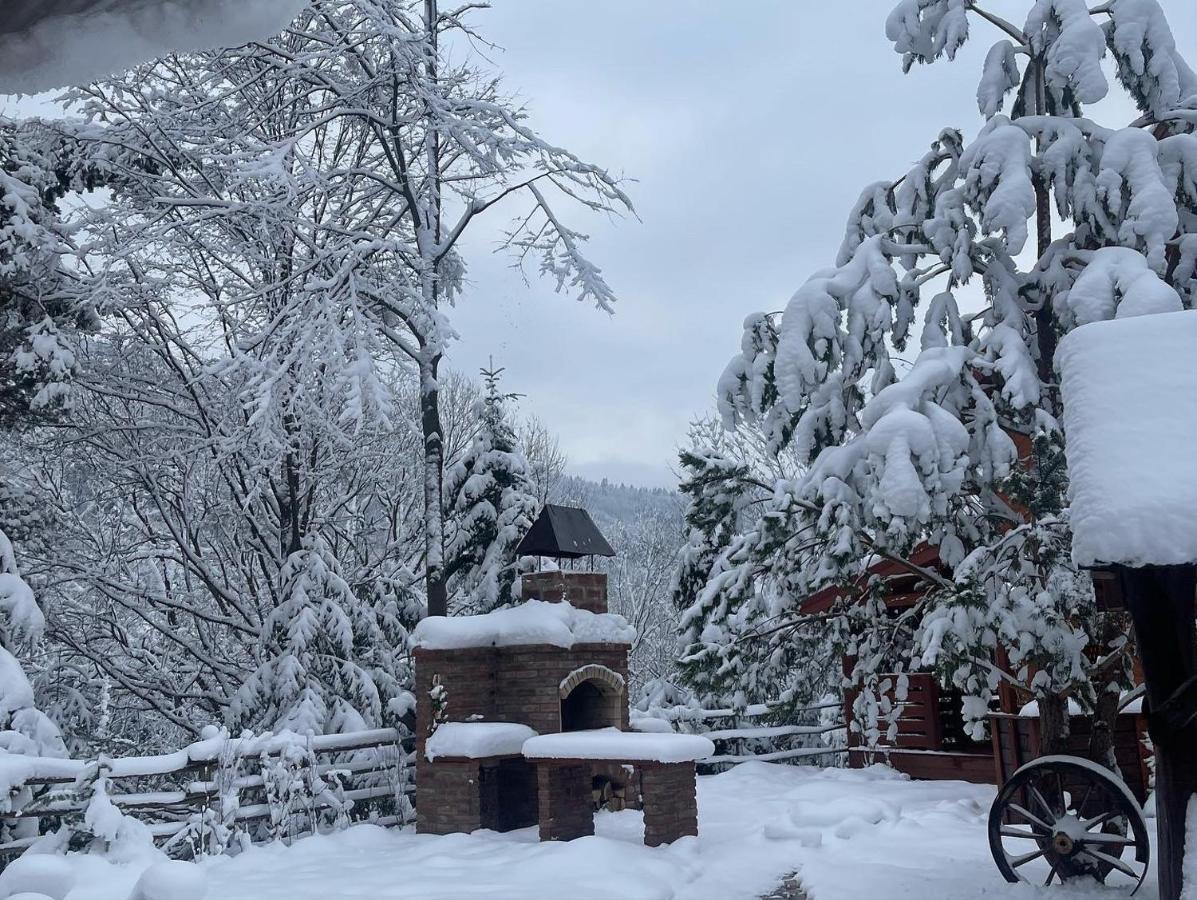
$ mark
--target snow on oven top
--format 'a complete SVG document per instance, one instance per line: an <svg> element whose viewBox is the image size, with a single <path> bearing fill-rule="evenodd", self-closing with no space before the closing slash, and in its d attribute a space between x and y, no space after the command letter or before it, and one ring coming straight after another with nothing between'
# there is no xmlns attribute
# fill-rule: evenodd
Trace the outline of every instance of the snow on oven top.
<svg viewBox="0 0 1197 900"><path fill-rule="evenodd" d="M427 740L425 746L425 756L430 762L439 757L448 757L477 759L495 756L520 755L524 743L539 734L527 725L505 722L447 722L441 724Z"/></svg>
<svg viewBox="0 0 1197 900"><path fill-rule="evenodd" d="M434 650L460 649L497 646L550 645L568 649L576 644L595 643L631 644L635 637L635 631L622 616L608 613L595 613L574 607L566 603L530 600L516 606L497 610L482 615L452 617L432 616L421 621L413 632L413 645L418 648Z"/></svg>
<svg viewBox="0 0 1197 900"><path fill-rule="evenodd" d="M1056 358L1062 381L1067 458L1070 475L1074 561L1081 567L1102 564L1167 565L1197 562L1197 311L1182 311L1101 321L1081 326L1063 339Z"/></svg>
<svg viewBox="0 0 1197 900"><path fill-rule="evenodd" d="M528 759L576 759L614 761L676 763L693 761L713 756L715 749L712 740L699 735L626 732L611 728L542 735L528 740L523 745L524 756Z"/></svg>

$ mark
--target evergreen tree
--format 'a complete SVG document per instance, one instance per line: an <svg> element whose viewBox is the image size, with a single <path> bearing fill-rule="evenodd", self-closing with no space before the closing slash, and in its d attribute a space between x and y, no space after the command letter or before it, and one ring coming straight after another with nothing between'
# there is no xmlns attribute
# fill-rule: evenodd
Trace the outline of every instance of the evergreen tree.
<svg viewBox="0 0 1197 900"><path fill-rule="evenodd" d="M356 596L341 574L337 559L319 533L304 537L301 549L289 555L280 575L279 602L264 624L259 647L259 666L233 698L229 711L233 728L288 730L301 734L341 733L396 724L410 704L403 688L409 683L403 608L394 596L364 600Z"/></svg>
<svg viewBox="0 0 1197 900"><path fill-rule="evenodd" d="M681 452L680 461L686 475L679 488L689 499L685 519L688 529L687 543L682 548L671 592L673 603L682 615L679 624L679 679L705 707L721 707L728 701L728 692L739 692L741 673L736 665L735 633L730 621L744 595L726 590L707 590L708 583L717 582L719 560L738 531L740 512L749 488L747 466L728 459L715 452L698 448Z"/></svg>
<svg viewBox="0 0 1197 900"><path fill-rule="evenodd" d="M52 128L36 119L19 123L0 116L0 427L25 423L61 405L77 367L75 343L76 332L95 330L104 296L86 287L78 266L66 262L71 257L82 257L84 252L75 239L75 229L60 216L60 203L70 195L93 191L109 180L118 154L84 145L71 134L72 127Z"/></svg>
<svg viewBox="0 0 1197 900"><path fill-rule="evenodd" d="M774 452L793 451L807 468L797 477L778 480L764 514L723 552L708 591L774 598L757 624L762 640L744 643L750 667L768 664L783 626L801 628L801 600L824 587L839 588L844 598L822 617L855 663L863 704L876 701L879 672L931 666L968 693L965 712L979 729L993 691L1005 679L1040 701L1046 753L1059 748L1067 729L1063 697L1070 693L1093 706L1126 684L1127 637L1095 611L1090 587L1070 564L1067 509L1016 497L1025 479L1052 482L1034 469L1060 440L1061 403L1053 373L1055 346L1066 331L1090 321L1176 310L1192 304L1197 266L1197 77L1181 58L1156 0L1113 0L1090 10L1079 0L1035 0L1021 28L972 3L901 0L885 26L906 67L955 56L977 22L1002 33L985 62L977 99L985 123L971 143L957 129L944 129L925 156L900 178L868 186L853 209L836 265L815 275L798 290L782 314L749 317L741 349L719 381L720 408L728 425L760 428ZM1084 113L1110 89L1100 62L1107 52L1143 117L1123 128L1103 128ZM883 602L889 585L872 574L882 560L922 583L925 598L912 610L891 616ZM905 349L921 306L923 331L909 371L900 379L891 359ZM962 290L983 290L982 309L962 314ZM998 647L1010 654L1012 672L999 670L992 657ZM1014 441L1021 432L1038 448L1028 456ZM1029 266L1022 254L1033 229L1036 242ZM919 562L928 546L938 552L934 565ZM1052 204L1065 226L1053 228ZM885 726L868 724L873 740Z"/></svg>
<svg viewBox="0 0 1197 900"><path fill-rule="evenodd" d="M471 612L482 612L517 601L513 588L516 575L516 548L538 513L537 490L504 405L518 395L500 393L499 384L503 369L482 370L486 392L477 409L479 428L471 444L459 461L446 472L445 489L446 520L448 525L447 569L460 605Z"/></svg>
<svg viewBox="0 0 1197 900"><path fill-rule="evenodd" d="M0 633L0 748L6 752L37 756L65 757L66 753L64 741L58 728L35 704L33 688L14 652L15 641L21 638L36 640L44 630L45 620L30 587L18 570L14 548L6 534L0 530L0 610L3 614L3 624Z"/></svg>

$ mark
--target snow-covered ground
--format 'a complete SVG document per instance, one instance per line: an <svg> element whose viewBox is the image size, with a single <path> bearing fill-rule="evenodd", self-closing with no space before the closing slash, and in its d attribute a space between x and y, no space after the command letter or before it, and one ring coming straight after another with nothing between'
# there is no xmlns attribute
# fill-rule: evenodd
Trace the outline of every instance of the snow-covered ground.
<svg viewBox="0 0 1197 900"><path fill-rule="evenodd" d="M436 836L365 826L284 846L257 847L237 857L206 861L208 897L226 900L401 900L438 900L554 898L597 900L749 900L773 888L786 874L797 870L812 900L957 900L1045 897L1072 900L1126 896L1094 885L1040 888L1004 883L988 855L984 821L994 789L957 782L911 782L882 767L859 771L749 763L723 774L699 779L700 837L653 850L641 845L641 819L635 811L599 815L596 836L567 843L539 844L534 828L513 833ZM67 900L128 900L143 865L116 866L95 858L75 857L77 881ZM1154 900L1156 892L1150 880L1138 897Z"/></svg>

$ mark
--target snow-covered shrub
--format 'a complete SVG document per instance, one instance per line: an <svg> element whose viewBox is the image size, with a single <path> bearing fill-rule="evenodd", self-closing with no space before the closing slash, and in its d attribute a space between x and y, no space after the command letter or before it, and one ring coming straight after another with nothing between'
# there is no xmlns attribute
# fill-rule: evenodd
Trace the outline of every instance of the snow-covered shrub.
<svg viewBox="0 0 1197 900"><path fill-rule="evenodd" d="M88 797L82 821L76 827L76 833L88 841L89 849L103 853L114 862L129 862L155 852L151 831L142 821L122 811L111 799L108 762L102 759L87 767L74 785L77 793Z"/></svg>
<svg viewBox="0 0 1197 900"><path fill-rule="evenodd" d="M404 694L407 676L405 659L406 633L398 622L392 624L373 602L358 597L342 575L340 565L319 533L303 539L303 547L290 555L280 574L279 602L264 624L258 652L260 664L234 697L230 707L233 729L254 728L310 734L338 733L382 726L392 719L391 711ZM399 625L397 633L387 626Z"/></svg>
<svg viewBox="0 0 1197 900"><path fill-rule="evenodd" d="M37 641L46 623L29 584L22 577L18 568L14 547L4 531L0 529L0 749L7 753L28 756L64 757L67 751L59 728L36 706L33 688L20 662L14 654L16 640ZM6 820L0 832L10 839L37 835L38 819L30 817ZM11 810L23 806L33 799L31 788L15 784L13 792L2 800L4 807Z"/></svg>

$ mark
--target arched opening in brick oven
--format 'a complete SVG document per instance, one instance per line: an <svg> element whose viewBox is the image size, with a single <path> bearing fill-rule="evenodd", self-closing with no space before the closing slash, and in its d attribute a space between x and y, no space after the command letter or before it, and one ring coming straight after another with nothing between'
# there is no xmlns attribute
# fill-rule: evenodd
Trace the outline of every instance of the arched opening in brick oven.
<svg viewBox="0 0 1197 900"><path fill-rule="evenodd" d="M611 686L594 679L589 679L578 683L561 701L561 728L562 732L585 730L620 726L622 694Z"/></svg>
<svg viewBox="0 0 1197 900"><path fill-rule="evenodd" d="M604 666L592 664L575 670L561 682L561 730L565 732L613 727L622 728L626 703L624 676ZM617 764L596 764L592 769L592 795L594 809L620 810L633 801L629 770Z"/></svg>
<svg viewBox="0 0 1197 900"><path fill-rule="evenodd" d="M563 732L613 727L620 728L623 724L625 700L625 681L622 675L602 665L590 664L577 669L560 682L561 714L561 728Z"/></svg>

